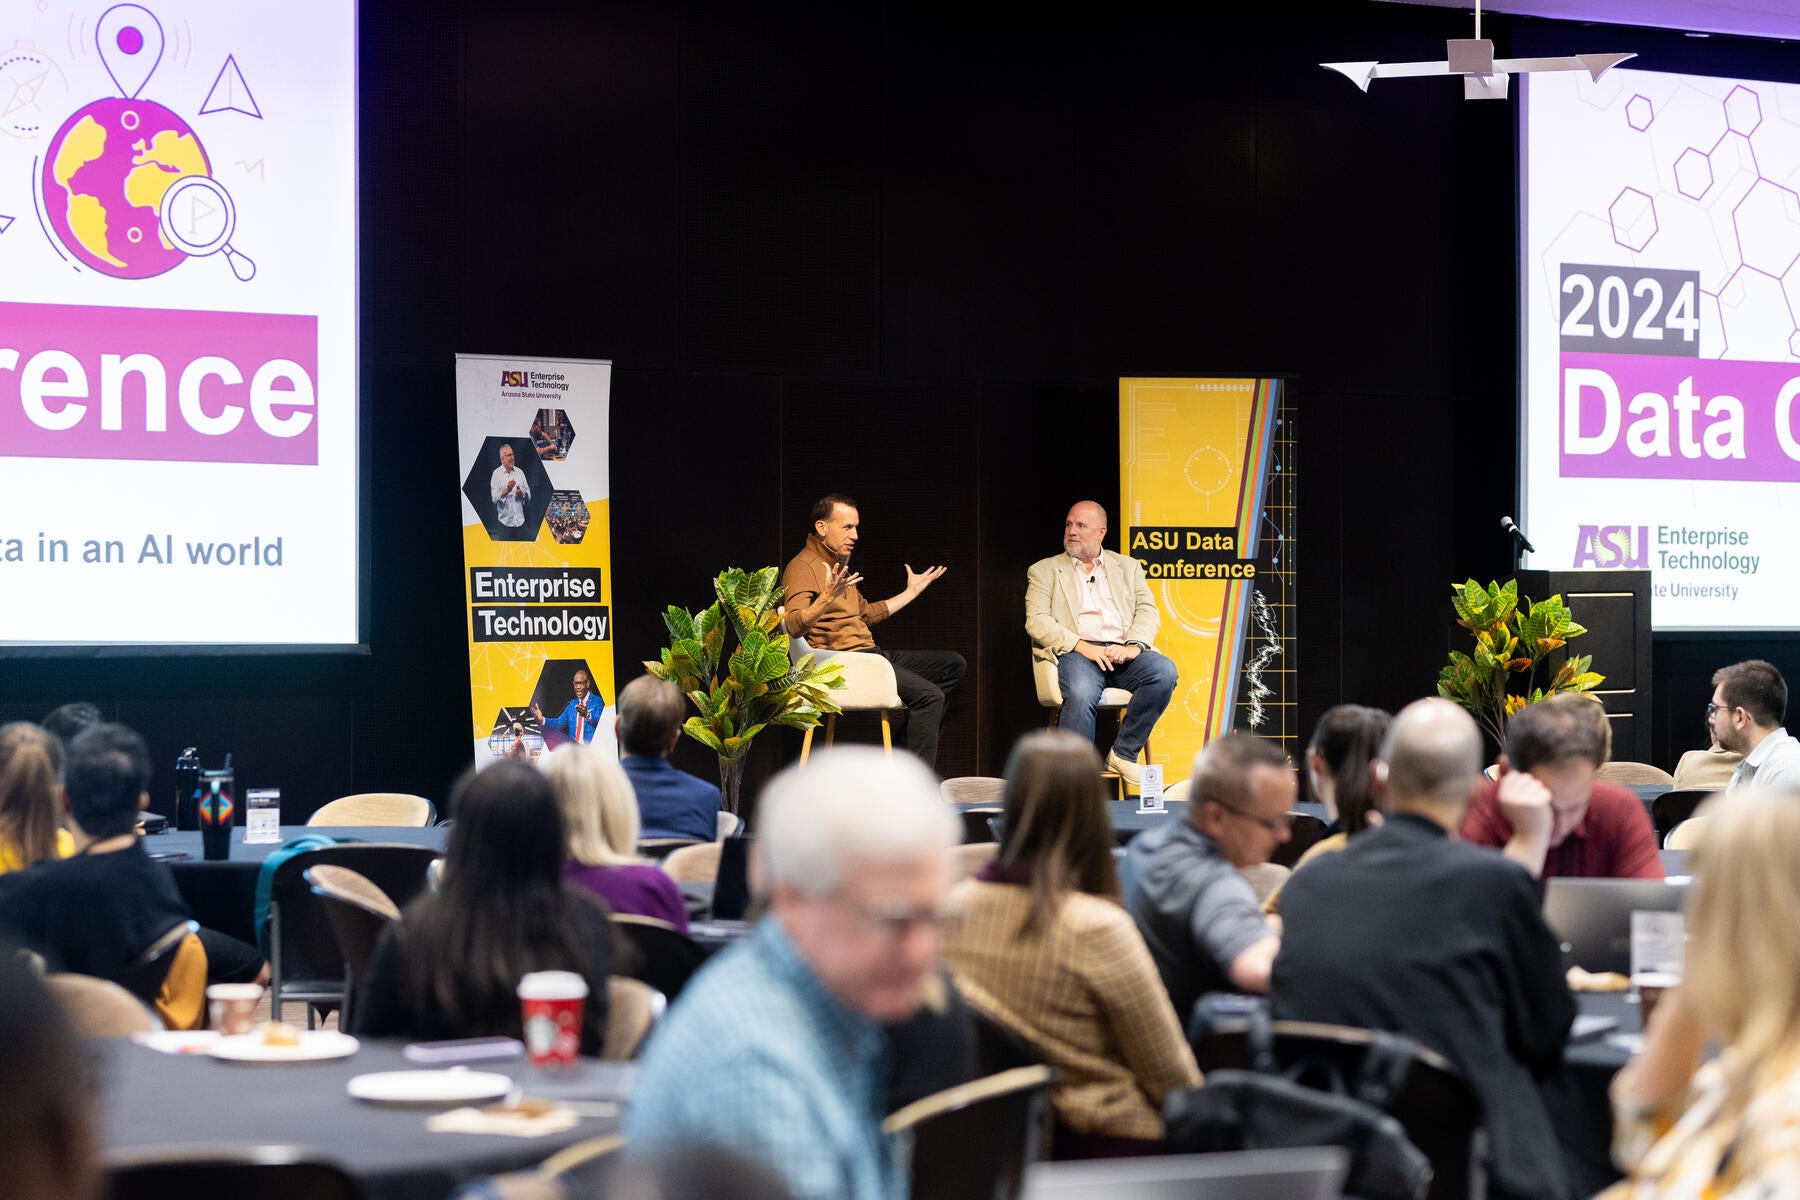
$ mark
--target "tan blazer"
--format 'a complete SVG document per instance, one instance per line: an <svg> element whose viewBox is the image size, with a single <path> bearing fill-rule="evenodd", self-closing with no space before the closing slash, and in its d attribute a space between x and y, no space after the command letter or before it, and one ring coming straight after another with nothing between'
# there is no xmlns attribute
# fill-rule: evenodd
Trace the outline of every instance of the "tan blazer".
<svg viewBox="0 0 1800 1200"><path fill-rule="evenodd" d="M1033 642L1033 660L1051 661L1073 650L1078 640L1079 581L1074 561L1065 552L1034 563L1028 570L1025 629ZM1160 626L1160 617L1139 561L1103 549L1102 558L1111 592L1127 627L1121 641L1151 645Z"/></svg>

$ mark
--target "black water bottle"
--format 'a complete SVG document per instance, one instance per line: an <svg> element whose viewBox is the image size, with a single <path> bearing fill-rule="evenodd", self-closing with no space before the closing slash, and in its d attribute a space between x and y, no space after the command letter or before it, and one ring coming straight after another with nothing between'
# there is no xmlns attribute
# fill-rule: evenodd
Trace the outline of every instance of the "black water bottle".
<svg viewBox="0 0 1800 1200"><path fill-rule="evenodd" d="M176 826L178 830L194 830L199 828L199 807L201 775L201 761L196 748L188 747L183 751L175 766L176 814Z"/></svg>

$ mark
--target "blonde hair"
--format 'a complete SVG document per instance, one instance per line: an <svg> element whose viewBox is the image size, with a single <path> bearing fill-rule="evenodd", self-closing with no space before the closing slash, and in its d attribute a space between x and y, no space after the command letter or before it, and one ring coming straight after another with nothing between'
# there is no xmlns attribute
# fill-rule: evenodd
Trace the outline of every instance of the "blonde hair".
<svg viewBox="0 0 1800 1200"><path fill-rule="evenodd" d="M57 855L59 776L63 756L60 741L38 726L21 721L0 726L0 850L14 855L20 868Z"/></svg>
<svg viewBox="0 0 1800 1200"><path fill-rule="evenodd" d="M1800 889L1800 798L1791 793L1751 788L1709 801L1702 810L1706 816L1690 860L1694 876L1687 900L1688 949L1683 977L1696 1010L1709 1031L1725 1044L1737 1086L1733 1099L1741 1105L1778 1073L1792 1068L1800 1051Z"/></svg>
<svg viewBox="0 0 1800 1200"><path fill-rule="evenodd" d="M615 759L588 746L570 742L543 756L538 765L549 779L568 831L568 856L588 866L616 866L640 861L635 852L641 822L634 789L623 768Z"/></svg>

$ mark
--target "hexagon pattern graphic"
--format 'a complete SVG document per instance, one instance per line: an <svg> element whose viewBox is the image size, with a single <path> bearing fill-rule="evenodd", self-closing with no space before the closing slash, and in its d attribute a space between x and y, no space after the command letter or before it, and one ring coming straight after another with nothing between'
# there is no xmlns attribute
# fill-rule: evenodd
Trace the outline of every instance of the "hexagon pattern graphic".
<svg viewBox="0 0 1800 1200"><path fill-rule="evenodd" d="M1635 252L1641 252L1655 235L1658 228L1654 202L1651 196L1633 187L1624 188L1608 210L1615 242Z"/></svg>
<svg viewBox="0 0 1800 1200"><path fill-rule="evenodd" d="M1646 97L1640 94L1633 96L1626 106L1626 119L1630 127L1641 132L1647 130L1654 118L1654 108L1652 102Z"/></svg>

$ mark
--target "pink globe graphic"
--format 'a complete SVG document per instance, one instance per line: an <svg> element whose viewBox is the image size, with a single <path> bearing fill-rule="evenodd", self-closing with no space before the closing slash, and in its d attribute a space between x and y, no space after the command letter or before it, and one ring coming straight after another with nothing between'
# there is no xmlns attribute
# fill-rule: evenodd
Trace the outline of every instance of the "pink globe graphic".
<svg viewBox="0 0 1800 1200"><path fill-rule="evenodd" d="M187 175L210 176L210 163L197 135L178 115L153 101L110 97L90 104L72 114L53 137L43 161L42 190L46 214L58 239L79 260L97 271L124 280L159 276L185 260L187 254L166 242L159 224L159 205L170 186Z"/></svg>

